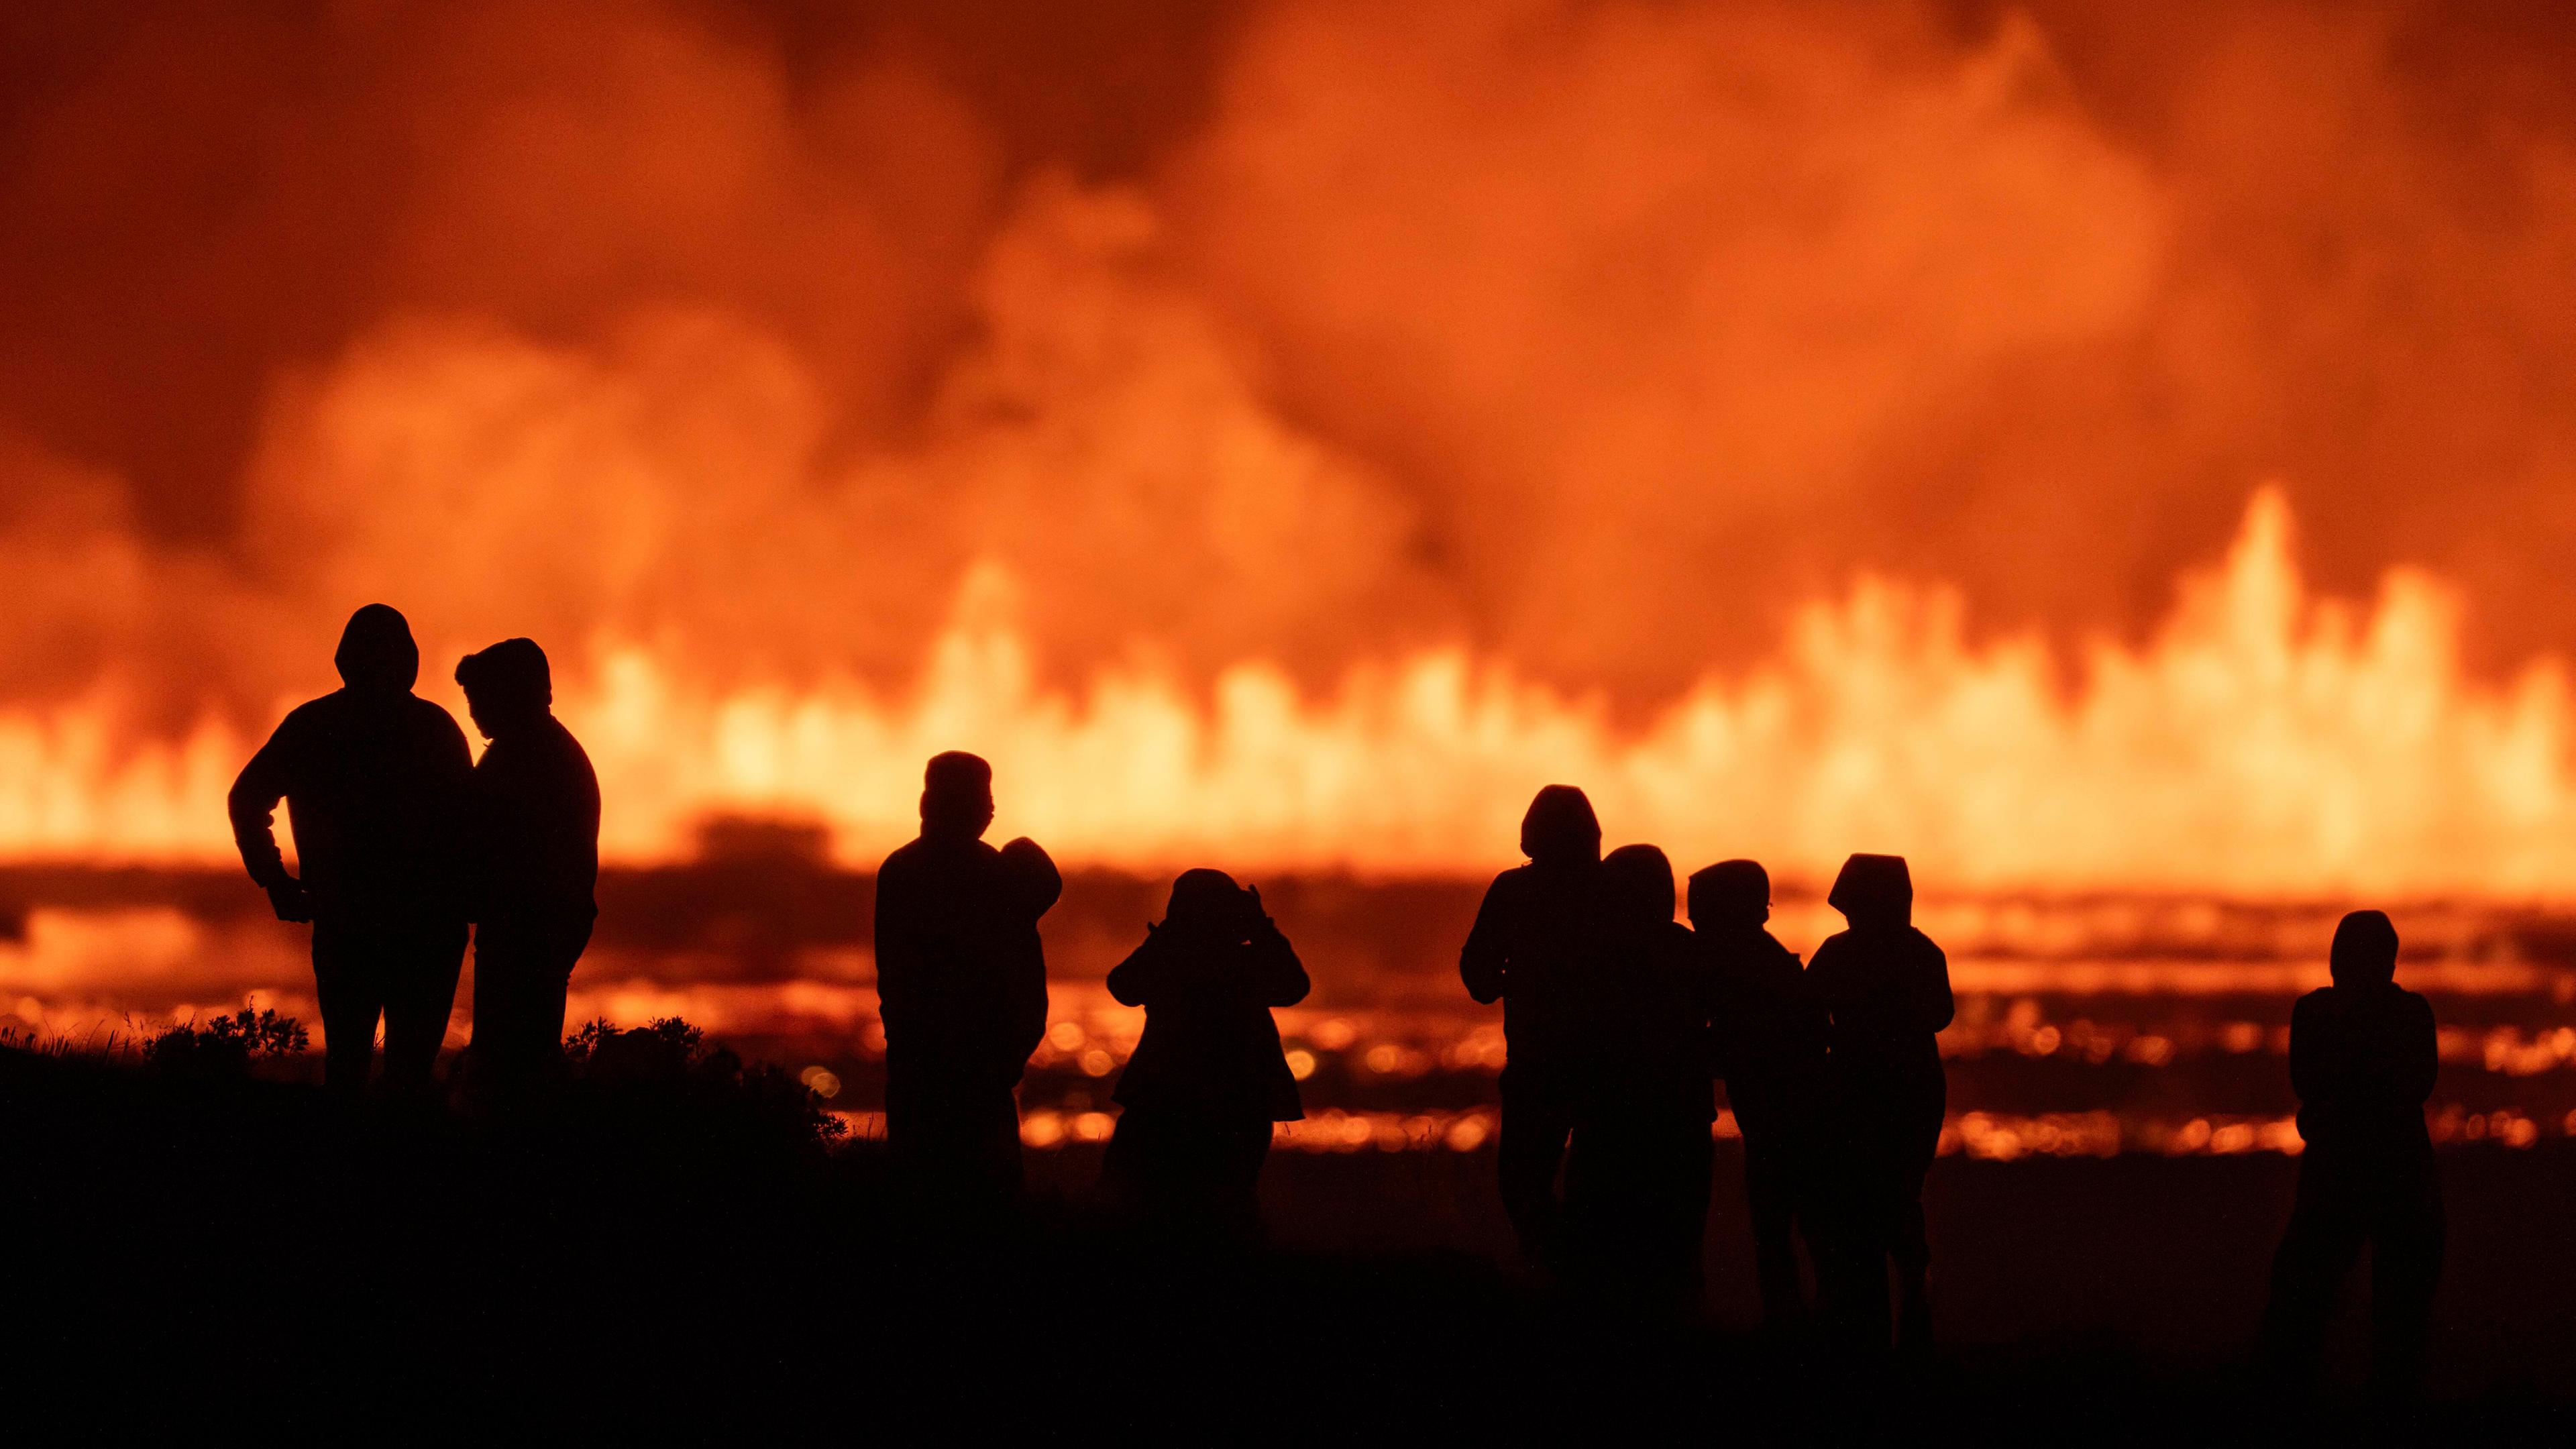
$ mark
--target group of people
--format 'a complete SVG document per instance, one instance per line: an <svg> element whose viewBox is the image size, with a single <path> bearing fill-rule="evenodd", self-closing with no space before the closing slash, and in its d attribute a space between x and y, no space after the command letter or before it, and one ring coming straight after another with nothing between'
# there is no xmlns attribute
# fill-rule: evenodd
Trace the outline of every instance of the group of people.
<svg viewBox="0 0 2576 1449"><path fill-rule="evenodd" d="M886 1128L889 1147L944 1210L997 1204L1019 1185L1021 1168L1016 1087L1046 1028L1048 997L1039 921L1061 893L1061 878L1043 850L1025 837L996 848L981 840L994 815L991 766L975 755L951 751L926 766L918 837L887 856L877 875L874 940L886 1056ZM1253 1224L1253 1193L1277 1121L1302 1118L1299 1094L1270 1011L1303 1000L1309 985L1303 966L1253 889L1204 868L1176 879L1165 916L1107 978L1114 998L1147 1011L1145 1030L1112 1092L1121 1112L1103 1162L1103 1188L1114 1200L1166 1227L1198 1226L1240 1235Z"/></svg>
<svg viewBox="0 0 2576 1449"><path fill-rule="evenodd" d="M1554 784L1538 792L1521 825L1524 856L1488 888L1459 958L1466 991L1505 1012L1498 1193L1530 1259L1576 1283L1678 1305L1696 1297L1711 1184L1718 1083L1740 1128L1760 1299L1775 1323L1807 1315L1798 1243L1813 1264L1826 1325L1858 1349L1922 1350L1931 1338L1923 1186L1939 1141L1947 1090L1936 1038L1954 1014L1945 954L1911 922L1913 887L1901 856L1850 856L1827 897L1848 924L1803 963L1769 933L1770 880L1756 861L1724 860L1690 876L1679 923L1673 867L1652 844L1611 849L1583 792ZM427 1092L472 930L476 976L470 1061L498 1082L533 1077L558 1060L568 980L594 925L600 798L587 755L551 713L551 675L539 646L516 638L464 657L455 672L487 749L476 763L447 711L413 694L419 652L400 613L372 604L351 617L335 658L346 687L294 710L238 777L229 808L244 862L283 919L310 922L331 1090L362 1090L381 1017L389 1091ZM874 923L890 1149L942 1207L1007 1204L1021 1183L1017 1086L1048 1025L1047 975L1039 923L1063 891L1058 869L1034 841L984 842L995 813L990 765L968 753L928 761L917 836L879 868ZM2372 1256L2375 1381L2403 1395L2419 1368L2444 1241L2440 1188L2422 1114L2438 1066L2430 1005L2394 983L2399 938L2386 915L2360 910L2342 920L2331 948L2332 985L2301 998L2292 1017L2291 1072L2305 1147L2294 1214L2278 1253L2264 1342L2285 1376L2311 1373L2339 1287L2366 1245ZM1178 876L1166 911L1106 982L1117 1001L1146 1010L1145 1030L1113 1090L1121 1111L1101 1167L1105 1195L1162 1227L1248 1234L1274 1123L1304 1116L1271 1011L1306 997L1308 973L1254 889L1202 868ZM281 798L289 808L301 874L286 869L271 824Z"/></svg>
<svg viewBox="0 0 2576 1449"><path fill-rule="evenodd" d="M478 762L448 710L415 694L420 654L403 614L377 603L351 616L334 657L344 688L293 709L238 775L227 805L244 865L283 921L310 922L328 1090L347 1099L366 1090L381 1021L386 1093L415 1101L432 1093L470 933L475 961L470 1061L477 1079L502 1092L545 1075L559 1059L568 982L595 923L600 794L587 754L553 714L550 664L535 642L516 637L464 657L454 669L476 727L489 743ZM275 836L274 814L285 802L298 864L289 871Z"/></svg>
<svg viewBox="0 0 2576 1449"><path fill-rule="evenodd" d="M1506 871L1490 886L1461 954L1460 974L1475 1000L1504 1002L1506 1042L1498 1171L1504 1205L1530 1257L1586 1280L1658 1298L1695 1296L1711 1184L1715 1083L1723 1080L1744 1144L1745 1188L1756 1240L1756 1275L1767 1318L1782 1323L1805 1313L1796 1239L1804 1237L1830 1321L1859 1339L1915 1347L1930 1341L1921 1186L1938 1144L1946 1086L1934 1035L1951 1021L1953 1005L1944 953L1911 923L1912 883L1901 856L1854 855L1828 897L1849 924L1804 965L1769 933L1770 881L1753 860L1720 861L1690 877L1686 927L1675 921L1675 873L1660 848L1633 844L1602 854L1599 822L1582 792L1561 784L1538 792L1521 826L1525 864Z"/></svg>
<svg viewBox="0 0 2576 1449"><path fill-rule="evenodd" d="M1690 876L1679 924L1673 868L1652 844L1603 851L1600 823L1581 790L1558 784L1539 791L1521 825L1523 863L1490 885L1459 957L1462 981L1478 1003L1503 1003L1508 1060L1500 1079L1499 1194L1529 1258L1575 1283L1676 1306L1696 1297L1712 1180L1718 1083L1739 1127L1760 1300L1775 1325L1809 1317L1798 1246L1804 1241L1828 1333L1855 1352L1920 1352L1930 1344L1929 1241L1921 1191L1938 1146L1948 1089L1936 1038L1955 1011L1944 952L1912 922L1913 886L1903 857L1850 856L1827 896L1847 924L1803 962L1771 934L1768 872L1754 860L1724 860ZM1020 1181L1015 1087L1046 1026L1046 974L1037 923L1062 890L1055 868L1031 841L983 845L993 813L990 766L974 755L944 754L927 768L919 839L893 852L878 874L876 942L887 1049L887 1138L923 1180L991 1199ZM2302 997L2293 1015L2291 1065L2305 1143L2296 1208L2278 1253L2263 1341L2285 1380L2311 1375L2340 1285L2366 1245L2373 1261L2374 1381L2393 1398L2407 1393L2419 1369L2443 1240L2439 1188L2422 1113L2437 1067L2431 1007L2393 982L2399 939L2384 913L2354 911L2335 932L2331 986ZM1106 1195L1162 1225L1246 1232L1274 1123L1304 1116L1271 1011L1304 999L1310 979L1255 889L1201 868L1176 878L1165 916L1107 978L1113 997L1147 1012L1144 1031L1113 1092L1121 1111L1101 1167Z"/></svg>

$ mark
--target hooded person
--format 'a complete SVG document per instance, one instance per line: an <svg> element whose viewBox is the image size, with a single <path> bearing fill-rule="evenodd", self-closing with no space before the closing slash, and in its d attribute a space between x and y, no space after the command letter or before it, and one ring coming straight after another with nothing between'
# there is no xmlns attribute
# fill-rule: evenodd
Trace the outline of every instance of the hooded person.
<svg viewBox="0 0 2576 1449"><path fill-rule="evenodd" d="M1122 1112L1102 1164L1102 1186L1109 1197L1163 1225L1200 1225L1247 1235L1255 1222L1254 1191L1277 1122L1303 1119L1299 1094L1271 1012L1304 1000L1311 983L1293 948L1263 907L1257 888L1241 888L1224 872L1194 868L1176 879L1164 920L1108 975L1106 986L1115 1000L1146 1011L1144 1031L1113 1092Z"/></svg>
<svg viewBox="0 0 2576 1449"><path fill-rule="evenodd" d="M1853 1351L1883 1354L1889 1345L1888 1269L1896 1270L1896 1342L1913 1355L1929 1349L1931 1325L1927 1289L1929 1248L1921 1202L1922 1183L1936 1152L1946 1101L1946 1081L1935 1034L1950 1023L1955 1008L1943 951L1911 923L1913 891L1905 860L1899 856L1856 854L1847 859L1827 899L1849 927L1821 943L1806 971L1806 981L1825 1017L1827 1046L1823 1138L1819 1145L1819 1209L1830 1240L1827 1304Z"/></svg>
<svg viewBox="0 0 2576 1449"><path fill-rule="evenodd" d="M1817 1250L1809 1198L1814 1139L1827 1059L1825 1015L1811 992L1799 959L1766 929L1771 913L1770 879L1762 866L1753 860L1729 860L1692 875L1687 898L1695 945L1706 965L1713 990L1716 1060L1742 1139L1745 1192L1756 1255L1756 1276L1767 1321L1776 1326L1800 1318L1805 1308L1793 1236L1803 1224Z"/></svg>
<svg viewBox="0 0 2576 1449"><path fill-rule="evenodd" d="M925 767L920 836L888 855L876 877L874 936L881 1020L886 1038L886 1124L889 1147L919 1187L939 1201L987 1205L1016 1193L1022 1179L1016 1087L1045 1029L1048 995L1038 922L1062 888L1054 867L1034 842L1018 841L999 851L982 839L995 814L990 765L973 754L950 752L933 757Z"/></svg>
<svg viewBox="0 0 2576 1449"><path fill-rule="evenodd" d="M1519 844L1528 863L1503 871L1489 886L1461 952L1459 970L1468 994L1479 1003L1503 1002L1508 1059L1500 1077L1501 1115L1497 1162L1498 1191L1527 1257L1544 1265L1558 1261L1564 1224L1556 1184L1572 1128L1582 1046L1580 987L1598 953L1601 828L1586 795L1573 785L1549 785L1537 792L1522 821Z"/></svg>
<svg viewBox="0 0 2576 1449"><path fill-rule="evenodd" d="M595 772L583 747L551 713L551 669L540 646L518 637L466 656L454 670L476 727L490 743L474 769L468 799L465 875L475 926L472 1059L489 1081L522 1086L544 1076L559 1063L569 977L590 939L595 921L601 798Z"/></svg>
<svg viewBox="0 0 2576 1449"><path fill-rule="evenodd" d="M228 811L241 859L282 920L313 923L312 952L325 1040L326 1084L335 1095L352 1098L366 1088L379 1019L384 1024L386 1089L406 1096L426 1093L448 1023L464 950L466 909L458 876L460 829L472 762L463 734L445 708L412 694L420 657L405 618L391 607L371 603L351 615L334 658L344 687L293 709L240 773L229 794ZM298 871L288 871L274 833L274 812L282 799L289 809Z"/></svg>
<svg viewBox="0 0 2576 1449"><path fill-rule="evenodd" d="M1574 987L1583 1004L1582 1074L1576 1089L1566 1193L1568 1259L1591 1285L1648 1305L1679 1306L1696 1299L1712 1166L1712 981L1690 931L1674 921L1675 889L1670 861L1655 845L1628 845L1611 852L1601 863L1601 931L1593 967Z"/></svg>
<svg viewBox="0 0 2576 1449"><path fill-rule="evenodd" d="M2330 946L2331 985L2301 997L2292 1012L2289 1071L2300 1106L2296 1123L2304 1141L2295 1206L2275 1259L2264 1337L2269 1363L2294 1393L2311 1384L2342 1285L2366 1244L2371 1259L2371 1389L2392 1408L2412 1397L2420 1371L2446 1232L2437 1168L2422 1109L2435 1084L2438 1066L2436 1022L2427 999L2394 983L2400 938L2385 914L2368 909L2343 916Z"/></svg>

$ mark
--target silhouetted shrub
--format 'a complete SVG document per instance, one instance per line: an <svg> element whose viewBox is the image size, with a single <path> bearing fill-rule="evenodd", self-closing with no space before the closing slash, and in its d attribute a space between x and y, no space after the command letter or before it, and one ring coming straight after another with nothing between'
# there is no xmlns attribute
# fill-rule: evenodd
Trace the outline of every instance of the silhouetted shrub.
<svg viewBox="0 0 2576 1449"><path fill-rule="evenodd" d="M598 1105L649 1113L660 1120L693 1119L734 1139L737 1144L821 1148L846 1133L846 1124L823 1107L821 1099L787 1070L767 1063L747 1067L731 1048L706 1045L702 1030L675 1016L625 1030L599 1019L584 1025L563 1043L568 1072Z"/></svg>
<svg viewBox="0 0 2576 1449"><path fill-rule="evenodd" d="M245 1075L252 1056L284 1056L302 1052L309 1047L309 1030L299 1021L267 1008L254 1014L247 1005L234 1015L217 1015L198 1022L177 1024L147 1040L142 1051L146 1061L158 1070L195 1075Z"/></svg>

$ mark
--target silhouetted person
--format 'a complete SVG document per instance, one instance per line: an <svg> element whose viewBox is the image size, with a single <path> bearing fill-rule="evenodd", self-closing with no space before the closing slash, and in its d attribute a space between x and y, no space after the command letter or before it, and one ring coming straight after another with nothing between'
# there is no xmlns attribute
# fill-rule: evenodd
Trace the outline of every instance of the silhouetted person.
<svg viewBox="0 0 2576 1449"><path fill-rule="evenodd" d="M1539 790L1522 822L1520 846L1529 863L1502 872L1489 887L1461 953L1460 974L1469 993L1479 1003L1504 1002L1508 1060L1500 1079L1501 1115L1497 1166L1499 1193L1527 1256L1553 1266L1562 1245L1562 1211L1556 1184L1572 1125L1582 1037L1575 994L1597 951L1600 827L1587 798L1575 786L1551 785Z"/></svg>
<svg viewBox="0 0 2576 1449"><path fill-rule="evenodd" d="M1902 857L1858 854L1849 857L1827 899L1849 925L1818 947L1805 976L1827 1018L1827 1132L1820 1181L1831 1242L1827 1297L1838 1327L1864 1352L1884 1352L1889 1342L1888 1270L1892 1264L1897 1284L1896 1342L1912 1354L1929 1349L1931 1328L1926 1282L1929 1250L1921 1200L1922 1184L1935 1155L1946 1101L1945 1075L1934 1034L1951 1022L1954 1004L1943 951L1911 923L1912 886Z"/></svg>
<svg viewBox="0 0 2576 1449"><path fill-rule="evenodd" d="M1718 1064L1741 1133L1746 1197L1755 1245L1757 1279L1767 1321L1779 1326L1803 1316L1804 1302L1792 1232L1804 1228L1814 1251L1817 1242L1809 1200L1817 1113L1824 1088L1827 1022L1796 956L1766 930L1772 907L1768 873L1755 861L1730 859L1691 876L1687 903L1697 944L1712 978Z"/></svg>
<svg viewBox="0 0 2576 1449"><path fill-rule="evenodd" d="M975 755L950 751L928 761L920 804L921 835L886 858L877 875L874 930L881 1017L887 1044L886 1124L890 1148L926 1188L989 1197L1014 1191L1022 1178L1015 1087L1045 1029L1048 1000L1043 951L1035 924L1061 889L1054 868L1035 844L1020 839L1001 852L981 840L994 815L990 765Z"/></svg>
<svg viewBox="0 0 2576 1449"><path fill-rule="evenodd" d="M2366 1243L2371 1257L2371 1384L2374 1396L2394 1406L2411 1398L2419 1376L2444 1249L2445 1221L2436 1164L2421 1110L2435 1083L2438 1063L2434 1014L2425 998L2393 983L2399 938L2383 912L2358 910L2340 921L2331 948L2332 985L2305 995L2294 1006L2289 1071L2301 1105L2297 1121L2305 1142L2293 1214L2276 1256L2265 1337L2272 1363L2297 1391L2312 1383L2329 1318L2348 1274Z"/></svg>
<svg viewBox="0 0 2576 1449"><path fill-rule="evenodd" d="M1146 1028L1113 1093L1123 1110L1103 1161L1102 1182L1112 1196L1158 1221L1248 1232L1257 1220L1254 1193L1276 1122L1299 1120L1305 1114L1270 1011L1305 999L1310 980L1289 942L1262 908L1257 889L1242 888L1220 871L1197 869L1176 879L1164 919L1107 978L1108 991L1121 1003L1146 1009Z"/></svg>
<svg viewBox="0 0 2576 1449"><path fill-rule="evenodd" d="M227 803L236 841L251 878L267 891L280 920L312 922L317 995L326 1035L326 1083L335 1094L354 1097L365 1089L379 1016L385 1025L386 1089L403 1095L425 1093L446 1028L462 963L467 919L456 874L461 817L472 763L463 734L444 708L412 695L419 654L402 614L376 603L353 613L334 658L345 687L294 709L239 774ZM282 798L289 807L301 878L286 871L273 831L273 812Z"/></svg>
<svg viewBox="0 0 2576 1449"><path fill-rule="evenodd" d="M491 743L474 769L469 797L466 876L476 928L472 1050L476 1067L503 1082L523 1084L550 1074L560 1062L569 975L589 942L595 920L601 799L595 772L582 746L553 715L549 661L536 643L517 637L465 657L454 670L477 729Z"/></svg>
<svg viewBox="0 0 2576 1449"><path fill-rule="evenodd" d="M1584 1032L1566 1195L1571 1260L1596 1286L1672 1307L1694 1301L1700 1283L1702 1243L1710 1193L1713 1117L1710 975L1689 931L1674 921L1674 877L1664 852L1651 845L1629 845L1611 852L1601 864L1601 944L1592 968L1576 986Z"/></svg>

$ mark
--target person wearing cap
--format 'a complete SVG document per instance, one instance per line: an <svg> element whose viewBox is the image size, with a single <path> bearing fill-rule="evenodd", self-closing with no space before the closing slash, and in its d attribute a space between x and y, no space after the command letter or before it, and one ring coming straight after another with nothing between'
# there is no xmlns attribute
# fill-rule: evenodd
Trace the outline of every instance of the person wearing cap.
<svg viewBox="0 0 2576 1449"><path fill-rule="evenodd" d="M1576 786L1549 785L1537 792L1521 824L1520 847L1528 863L1501 872L1486 891L1460 956L1459 972L1469 995L1480 1004L1503 1002L1507 1060L1501 1074L1497 1181L1502 1202L1527 1258L1545 1267L1557 1266L1563 1247L1563 1210L1556 1186L1571 1134L1582 1053L1581 982L1599 953L1601 828L1587 797Z"/></svg>
<svg viewBox="0 0 2576 1449"><path fill-rule="evenodd" d="M1805 1231L1811 1254L1819 1251L1810 1196L1813 1141L1826 1064L1826 1018L1811 991L1798 957L1770 934L1771 881L1760 863L1739 858L1709 866L1690 877L1687 902L1696 947L1707 964L1716 1003L1713 1017L1717 1062L1742 1141L1745 1194L1755 1248L1756 1278L1767 1322L1777 1328L1801 1318L1805 1308L1793 1234Z"/></svg>
<svg viewBox="0 0 2576 1449"><path fill-rule="evenodd" d="M921 1189L940 1201L987 1206L1016 1192L1023 1178L1016 1087L1046 1028L1048 991L1037 922L1061 892L1060 878L1043 850L1023 838L998 851L982 839L995 814L991 767L976 755L949 751L928 761L920 803L921 834L886 857L875 878L874 939L881 1021L886 1041L886 1131L890 1149Z"/></svg>
<svg viewBox="0 0 2576 1449"><path fill-rule="evenodd" d="M2314 1380L2326 1331L2346 1278L2366 1245L2370 1256L2371 1393L2385 1406L2402 1407L2417 1387L2444 1250L2445 1220L2437 1168L2422 1110L2439 1072L2436 1023L2427 999L2394 983L2400 939L2385 913L2368 909L2343 916L2331 942L2331 984L2301 997L2292 1013L2289 1072L2300 1105L2296 1122L2303 1142L2294 1210L2275 1257L2264 1338L2269 1363L2289 1392L2302 1393Z"/></svg>
<svg viewBox="0 0 2576 1449"><path fill-rule="evenodd" d="M551 712L551 670L543 650L531 640L515 637L463 658L454 671L478 731L490 742L473 773L468 809L467 878L475 925L472 1064L497 1086L522 1088L550 1074L560 1061L569 978L595 928L601 798L595 772L582 746Z"/></svg>
<svg viewBox="0 0 2576 1449"><path fill-rule="evenodd" d="M316 991L324 1030L326 1088L345 1101L366 1091L380 1018L385 1032L385 1090L407 1098L427 1095L452 1008L468 931L457 856L472 760L463 733L444 707L413 695L420 655L404 616L389 606L370 603L348 620L334 659L344 687L292 710L243 769L229 793L228 811L240 857L282 921L311 922ZM288 871L274 833L274 812L282 799L289 809L298 871Z"/></svg>
<svg viewBox="0 0 2576 1449"><path fill-rule="evenodd" d="M1849 1349L1865 1355L1885 1354L1890 1344L1889 1268L1895 1269L1895 1345L1915 1357L1930 1348L1931 1324L1927 1285L1930 1252L1921 1199L1923 1182L1936 1153L1946 1102L1946 1081L1935 1035L1953 1018L1954 1004L1944 952L1910 921L1914 893L1903 857L1856 853L1847 859L1827 899L1849 927L1818 946L1806 976L1826 1020L1826 1125L1820 1151L1822 1215L1828 1227L1827 1302Z"/></svg>

